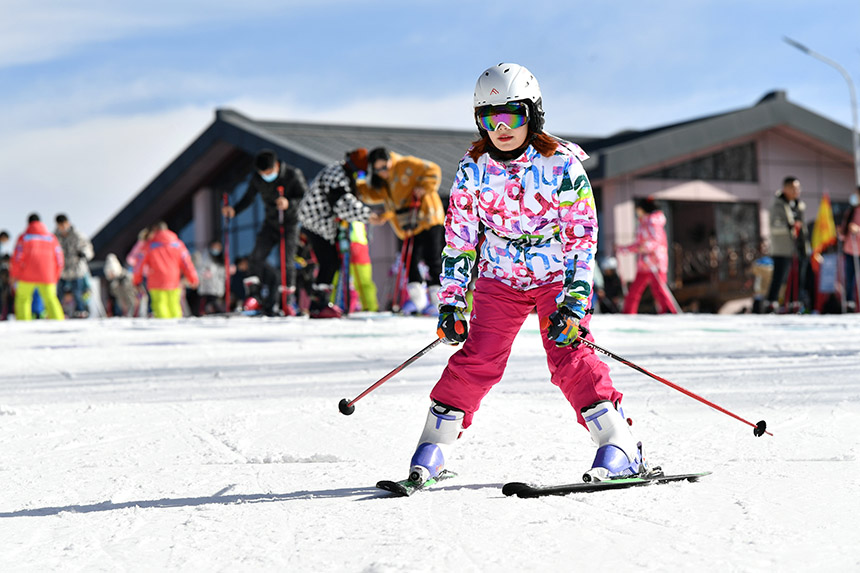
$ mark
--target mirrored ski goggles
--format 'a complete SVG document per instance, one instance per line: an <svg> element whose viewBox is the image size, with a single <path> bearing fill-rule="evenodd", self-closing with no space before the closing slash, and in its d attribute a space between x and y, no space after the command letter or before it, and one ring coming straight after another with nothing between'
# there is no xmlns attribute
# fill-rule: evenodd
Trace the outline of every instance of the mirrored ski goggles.
<svg viewBox="0 0 860 573"><path fill-rule="evenodd" d="M481 108L476 112L476 116L479 126L488 131L495 131L499 126L503 124L509 129L515 129L523 126L527 124L529 119L528 106L522 103L510 103L496 106L488 106Z"/></svg>

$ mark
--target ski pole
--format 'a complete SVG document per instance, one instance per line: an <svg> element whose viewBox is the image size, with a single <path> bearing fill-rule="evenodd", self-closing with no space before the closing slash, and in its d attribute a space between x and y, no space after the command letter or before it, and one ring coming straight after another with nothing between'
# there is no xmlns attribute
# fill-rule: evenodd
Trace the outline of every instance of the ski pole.
<svg viewBox="0 0 860 573"><path fill-rule="evenodd" d="M339 406L340 412L345 415L350 415L354 412L355 408L354 404L359 400L390 379L405 368L437 346L442 342L442 338L437 338L432 342L417 353L398 366L382 378L376 382L355 398L351 400L345 398L340 401Z"/></svg>
<svg viewBox="0 0 860 573"><path fill-rule="evenodd" d="M229 246L229 235L231 218L224 216L224 258L226 274L225 289L225 310L228 314L231 310L231 288ZM223 195L223 206L229 206L229 194L225 192Z"/></svg>
<svg viewBox="0 0 860 573"><path fill-rule="evenodd" d="M284 217L284 209L278 209L279 222L280 240L279 248L281 272L281 314L286 316L287 299L286 270L285 240ZM284 187L280 184L277 189L280 197L284 197Z"/></svg>
<svg viewBox="0 0 860 573"><path fill-rule="evenodd" d="M399 312L401 305L401 296L402 292L401 281L403 270L405 263L407 249L411 243L412 238L407 236L402 245L398 268L395 275L393 299L392 302L392 312Z"/></svg>
<svg viewBox="0 0 860 573"><path fill-rule="evenodd" d="M855 304L855 313L860 311L860 260L858 260L857 234L852 234L851 238L853 246L853 253L852 257L854 270L854 293L852 293Z"/></svg>
<svg viewBox="0 0 860 573"><path fill-rule="evenodd" d="M654 374L630 361L610 351L603 348L580 335L578 339L581 343L618 361L686 395L754 428L754 436L759 437L766 433L773 437L773 433L766 431L767 424L763 419L756 424L752 423L708 400L686 389L659 376ZM542 327L545 331L549 325L549 319L545 318L542 322Z"/></svg>

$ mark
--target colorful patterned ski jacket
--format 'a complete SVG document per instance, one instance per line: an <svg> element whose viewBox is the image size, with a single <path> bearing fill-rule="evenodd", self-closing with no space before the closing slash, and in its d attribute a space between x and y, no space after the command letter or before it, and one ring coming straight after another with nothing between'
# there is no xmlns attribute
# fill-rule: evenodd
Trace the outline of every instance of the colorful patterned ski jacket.
<svg viewBox="0 0 860 573"><path fill-rule="evenodd" d="M660 210L642 216L639 220L635 242L630 245L618 247L618 253L637 253L637 272L656 273L668 273L668 243L665 231L666 217Z"/></svg>
<svg viewBox="0 0 860 573"><path fill-rule="evenodd" d="M25 232L18 237L15 249L10 262L10 275L14 280L40 284L55 284L59 279L64 267L64 257L62 249L57 239L41 221L35 221L29 224Z"/></svg>
<svg viewBox="0 0 860 573"><path fill-rule="evenodd" d="M495 279L520 291L558 282L562 288L556 300L580 317L585 315L591 295L598 228L596 209L591 186L581 162L589 156L578 146L559 139L559 147L551 157L544 157L530 144L521 156L509 162L500 162L485 154L474 161L467 155L461 160L451 193L446 222L446 245L443 251L442 287L439 296L440 304L466 308L465 294L477 258L479 276ZM484 236L479 258L476 251L482 231Z"/></svg>

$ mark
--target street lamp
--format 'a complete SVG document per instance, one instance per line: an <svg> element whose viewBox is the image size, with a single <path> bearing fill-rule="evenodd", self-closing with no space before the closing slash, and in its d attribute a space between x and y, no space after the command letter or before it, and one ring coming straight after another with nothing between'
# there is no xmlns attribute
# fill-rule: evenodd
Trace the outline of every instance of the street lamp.
<svg viewBox="0 0 860 573"><path fill-rule="evenodd" d="M853 82L848 72L840 65L834 61L810 49L804 45L787 37L783 37L785 42L806 54L827 64L839 71L846 81L849 88L852 109L853 127L853 142L855 173L855 184L860 188L860 132L858 132L858 116L855 90Z"/></svg>

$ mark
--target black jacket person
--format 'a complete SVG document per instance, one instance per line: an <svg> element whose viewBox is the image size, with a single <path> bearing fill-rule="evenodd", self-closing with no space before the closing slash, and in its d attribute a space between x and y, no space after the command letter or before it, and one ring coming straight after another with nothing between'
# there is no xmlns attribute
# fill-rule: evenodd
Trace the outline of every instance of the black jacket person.
<svg viewBox="0 0 860 573"><path fill-rule="evenodd" d="M251 177L246 192L234 207L223 207L224 216L232 217L241 212L252 204L258 194L261 198L265 211L264 222L257 236L254 248L249 257L250 275L262 278L272 274L264 272L266 259L274 246L279 244L280 236L279 210L283 210L283 217L285 245L286 286L289 293L294 292L295 278L294 257L298 241L298 214L301 201L307 190L306 181L301 171L278 160L274 151L266 149L259 152L255 158ZM269 295L263 303L265 311L271 311L277 298L277 282L269 285ZM288 314L292 314L290 307L281 310ZM251 296L257 295L256 289L252 288Z"/></svg>

